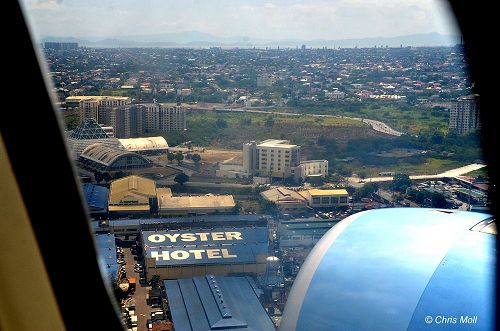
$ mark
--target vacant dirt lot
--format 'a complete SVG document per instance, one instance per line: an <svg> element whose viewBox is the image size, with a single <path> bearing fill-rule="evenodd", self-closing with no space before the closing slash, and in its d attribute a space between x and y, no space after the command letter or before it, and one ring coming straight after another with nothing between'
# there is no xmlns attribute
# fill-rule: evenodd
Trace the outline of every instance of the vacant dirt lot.
<svg viewBox="0 0 500 331"><path fill-rule="evenodd" d="M208 150L208 149L201 153L200 154L203 162L213 163L217 163L217 162L221 163L238 164L242 164L242 150Z"/></svg>

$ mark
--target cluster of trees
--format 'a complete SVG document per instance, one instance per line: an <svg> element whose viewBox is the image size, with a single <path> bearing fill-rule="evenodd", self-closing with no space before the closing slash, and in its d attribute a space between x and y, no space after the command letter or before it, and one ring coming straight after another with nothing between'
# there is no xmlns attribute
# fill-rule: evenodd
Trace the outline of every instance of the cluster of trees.
<svg viewBox="0 0 500 331"><path fill-rule="evenodd" d="M352 193L352 197L354 201L359 201L363 198L369 198L373 195L372 194L378 191L378 185L374 183L367 183Z"/></svg>
<svg viewBox="0 0 500 331"><path fill-rule="evenodd" d="M436 192L431 192L424 190L418 190L409 188L406 192L406 197L411 200L422 206L426 206L434 208L448 208L448 203L445 196L443 194Z"/></svg>
<svg viewBox="0 0 500 331"><path fill-rule="evenodd" d="M95 173L94 171L94 178L97 184L98 183L105 181L103 182L108 182L112 180L113 179L117 179L125 177L129 175L128 173L121 171L115 172L113 176L109 175L111 174L107 172L100 172L96 171Z"/></svg>
<svg viewBox="0 0 500 331"><path fill-rule="evenodd" d="M172 163L175 159L179 165L184 159L184 156L182 152L180 151L179 151L176 153L168 152L167 154L167 158L170 163Z"/></svg>
<svg viewBox="0 0 500 331"><path fill-rule="evenodd" d="M171 163L175 160L179 165L185 159L191 160L196 164L198 165L201 161L201 157L199 154L195 153L187 153L185 157L181 150L176 153L168 152L167 155L168 162Z"/></svg>
<svg viewBox="0 0 500 331"><path fill-rule="evenodd" d="M422 164L430 157L439 158L447 158L454 161L465 162L474 162L482 157L479 136L474 132L467 135L458 135L451 133L445 135L440 133L424 134L417 136L403 135L399 137L392 137L358 138L350 139L345 147L339 147L334 139L322 136L317 139L316 144L322 147L316 157L327 159L331 170L340 173L341 170L345 175L350 175L349 166L335 162L339 159L346 158L353 158L356 166L364 165L381 167L396 166L401 163L410 164ZM410 156L402 157L392 157L378 155L384 152L390 151L396 149L407 149L424 150L427 152Z"/></svg>

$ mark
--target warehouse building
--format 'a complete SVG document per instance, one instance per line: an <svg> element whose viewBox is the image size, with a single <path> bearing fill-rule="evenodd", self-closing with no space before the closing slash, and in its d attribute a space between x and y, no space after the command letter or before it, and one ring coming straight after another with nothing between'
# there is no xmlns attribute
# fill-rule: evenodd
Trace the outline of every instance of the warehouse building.
<svg viewBox="0 0 500 331"><path fill-rule="evenodd" d="M110 233L118 235L139 235L141 231L154 230L179 229L193 227L201 228L222 227L266 227L268 222L267 217L262 215L198 215L196 216L164 218L122 219L102 221L97 221L91 222L92 229L94 233Z"/></svg>
<svg viewBox="0 0 500 331"><path fill-rule="evenodd" d="M262 293L250 277L222 277L213 275L186 279L170 280L164 281L165 294L175 329L184 331L207 330L248 331L252 330L267 331L274 331L275 327L258 299Z"/></svg>
<svg viewBox="0 0 500 331"><path fill-rule="evenodd" d="M160 215L171 216L176 216L219 213L232 213L235 207L235 203L232 195L212 195L214 194L181 196L175 197L173 196L170 188L158 188L157 190Z"/></svg>
<svg viewBox="0 0 500 331"><path fill-rule="evenodd" d="M155 137L135 138L122 139L118 139L123 148L129 152L131 152L148 155L162 154L166 154L168 150L168 144L164 137L159 136Z"/></svg>
<svg viewBox="0 0 500 331"><path fill-rule="evenodd" d="M334 219L322 219L311 218L307 219L279 220L277 235L280 249L296 247L311 247L317 243L327 231L331 229L340 220Z"/></svg>
<svg viewBox="0 0 500 331"><path fill-rule="evenodd" d="M261 195L265 200L275 203L278 209L281 213L298 214L306 212L311 208L328 208L347 207L349 204L349 193L344 189L313 189L300 191L296 191L284 188L275 188L262 192Z"/></svg>
<svg viewBox="0 0 500 331"><path fill-rule="evenodd" d="M275 188L261 192L261 196L266 200L274 203L280 213L284 214L299 215L308 212L309 208L307 199L297 192L283 187Z"/></svg>
<svg viewBox="0 0 500 331"><path fill-rule="evenodd" d="M117 215L121 216L132 215L148 215L156 213L158 205L155 181L137 176L129 176L113 181L111 184L108 205L108 209L111 216Z"/></svg>
<svg viewBox="0 0 500 331"><path fill-rule="evenodd" d="M136 153L129 152L125 150L112 148L101 143L96 143L85 148L79 156L78 161L83 168L93 171L108 172L151 167L152 163L142 156Z"/></svg>
<svg viewBox="0 0 500 331"><path fill-rule="evenodd" d="M83 185L83 191L84 195L88 208L91 217L98 218L106 216L108 211L108 202L109 190L105 187L93 184L88 183Z"/></svg>
<svg viewBox="0 0 500 331"><path fill-rule="evenodd" d="M174 197L170 188L156 188L156 184L154 180L149 179L138 176L129 176L112 182L110 189L110 196L108 206L110 216L126 216L141 215L146 216L159 214L165 216L182 216L203 215L217 213L232 213L235 207L235 203L232 195L215 195L211 194L182 196Z"/></svg>
<svg viewBox="0 0 500 331"><path fill-rule="evenodd" d="M147 279L151 279L153 275L158 275L163 279L171 279L186 278L211 274L223 276L228 275L257 275L266 273L266 259L268 255L268 234L267 227L235 227L229 228L215 227L207 229L196 228L172 230L150 231L143 231L141 236L144 251Z"/></svg>
<svg viewBox="0 0 500 331"><path fill-rule="evenodd" d="M99 259L99 265L103 279L108 280L112 283L116 282L119 276L120 266L117 261L117 253L116 249L115 236L112 234L97 234L95 237L95 241L98 259Z"/></svg>
<svg viewBox="0 0 500 331"><path fill-rule="evenodd" d="M347 207L349 203L349 196L348 192L344 189L312 189L310 190L300 191L299 193L307 199L310 207L317 208Z"/></svg>

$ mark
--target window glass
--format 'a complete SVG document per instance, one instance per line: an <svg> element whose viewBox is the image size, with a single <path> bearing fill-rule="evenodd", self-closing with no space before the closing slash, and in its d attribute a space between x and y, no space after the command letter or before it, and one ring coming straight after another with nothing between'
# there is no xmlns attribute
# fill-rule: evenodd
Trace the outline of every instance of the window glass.
<svg viewBox="0 0 500 331"><path fill-rule="evenodd" d="M21 0L36 42L46 63L57 100L56 109L64 119L69 149L80 179L97 244L106 235L114 236L116 245L98 247L104 277L115 285L115 295L124 309L124 321L130 328L163 321L176 324L164 297L170 290L163 281L209 274L251 276L259 288L273 290L263 302L274 324L278 324L291 284L313 244L336 223L358 211L389 207L427 207L488 212L488 177L479 142L480 112L468 75L461 36L446 2L437 0L355 1L228 1L121 1ZM165 310L161 318L151 313L158 308Z"/></svg>

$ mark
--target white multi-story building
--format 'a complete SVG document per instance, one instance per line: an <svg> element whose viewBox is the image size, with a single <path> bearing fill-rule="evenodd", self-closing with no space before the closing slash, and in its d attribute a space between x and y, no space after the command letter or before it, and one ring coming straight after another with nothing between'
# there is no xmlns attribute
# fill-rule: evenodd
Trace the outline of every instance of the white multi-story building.
<svg viewBox="0 0 500 331"><path fill-rule="evenodd" d="M459 134L464 134L470 131L480 129L480 110L476 100L475 96L469 96L467 97L458 98L458 99L452 103L450 111L449 126L449 130L455 132Z"/></svg>
<svg viewBox="0 0 500 331"><path fill-rule="evenodd" d="M258 144L254 142L247 143L243 145L243 171L252 174L259 174L263 176L286 178L294 176L295 168L300 164L300 146L296 145L290 144L288 140L277 140L269 139Z"/></svg>
<svg viewBox="0 0 500 331"><path fill-rule="evenodd" d="M308 177L324 177L328 176L328 160L320 160L300 161L300 146L292 144L287 140L278 140L270 139L258 143L254 141L243 144L243 163L241 171L248 175L257 175L265 177L272 177L287 178L292 177L296 180L301 179L305 179Z"/></svg>
<svg viewBox="0 0 500 331"><path fill-rule="evenodd" d="M300 178L304 179L308 177L324 177L328 176L328 160L310 160L308 161L303 161L296 167L295 172L295 180Z"/></svg>

